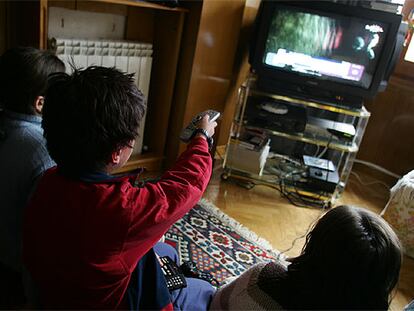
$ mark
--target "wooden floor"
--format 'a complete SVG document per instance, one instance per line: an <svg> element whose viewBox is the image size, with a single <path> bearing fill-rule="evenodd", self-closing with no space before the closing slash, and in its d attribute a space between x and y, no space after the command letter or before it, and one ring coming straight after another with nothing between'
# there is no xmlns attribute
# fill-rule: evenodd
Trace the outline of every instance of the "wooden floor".
<svg viewBox="0 0 414 311"><path fill-rule="evenodd" d="M204 197L212 202L224 212L238 221L245 226L270 242L275 249L282 251L288 250L285 255L294 256L299 254L304 242L304 238L296 239L304 236L310 227L322 214L324 210L313 208L302 208L291 205L286 199L282 198L276 190L265 186L257 186L252 189L248 190L228 181L221 181L220 176L222 171L220 161L216 160L213 176ZM373 181L373 175L355 166L354 171L360 176L351 175L346 191L336 204L350 204L365 207L377 213L381 211L388 199L388 189L382 184L362 185L361 181L365 184ZM405 256L404 259L398 289L392 301L390 310L402 310L405 305L414 298L414 259ZM292 241L295 242L292 248Z"/></svg>

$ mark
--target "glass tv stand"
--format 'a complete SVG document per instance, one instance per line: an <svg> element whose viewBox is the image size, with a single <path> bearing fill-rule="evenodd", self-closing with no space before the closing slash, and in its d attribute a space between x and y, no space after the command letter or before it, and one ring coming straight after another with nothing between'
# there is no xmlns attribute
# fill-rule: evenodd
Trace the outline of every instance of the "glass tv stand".
<svg viewBox="0 0 414 311"><path fill-rule="evenodd" d="M265 185L276 189L293 204L303 206L330 206L344 191L370 115L363 105L360 109L342 106L332 102L323 102L305 98L261 91L256 86L256 77L252 74L239 88L238 99L224 158L222 180L237 179L238 183L250 188L256 185Z"/></svg>

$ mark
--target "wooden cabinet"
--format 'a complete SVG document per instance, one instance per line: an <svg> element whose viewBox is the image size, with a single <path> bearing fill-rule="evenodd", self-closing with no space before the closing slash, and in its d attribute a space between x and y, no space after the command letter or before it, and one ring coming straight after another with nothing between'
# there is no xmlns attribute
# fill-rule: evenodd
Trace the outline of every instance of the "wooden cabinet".
<svg viewBox="0 0 414 311"><path fill-rule="evenodd" d="M219 1L206 0L204 1L193 1L181 2L189 11L187 17L181 50L181 54L177 76L176 90L170 117L169 135L166 146L166 167L172 166L174 160L185 147L178 139L181 129L186 126L196 113L209 109L213 109L224 113L225 105L230 88L236 75L234 63L238 47L239 35L241 31L242 19L246 4L245 0ZM219 137L222 118L216 130L215 140Z"/></svg>
<svg viewBox="0 0 414 311"><path fill-rule="evenodd" d="M148 148L147 152L132 157L122 171L130 170L142 166L150 170L157 170L161 169L165 154L164 149L167 133L172 100L173 100L178 60L180 55L180 48L184 22L188 10L181 8L172 8L142 1L118 0L72 1L53 1L42 0L38 1L9 2L10 19L9 30L10 35L9 46L26 45L36 46L43 49L47 48L48 32L48 13L51 7L62 7L67 9L124 15L126 20L125 27L124 40L153 43L153 63L148 101L148 107L146 125L144 133L144 143Z"/></svg>
<svg viewBox="0 0 414 311"><path fill-rule="evenodd" d="M148 103L148 109L144 135L144 143L148 150L141 155L132 156L122 171L144 166L149 170L159 170L166 166L170 166L183 148L178 139L179 132L191 119L194 114L207 109L223 110L233 72L233 65L244 7L246 0L222 1L180 1L181 8L172 8L155 3L135 0L96 0L92 1L76 0L33 0L29 1L11 1L7 3L8 26L7 46L28 45L47 49L49 14L52 7L57 7L81 11L116 14L125 16L124 40L153 43L153 60Z"/></svg>

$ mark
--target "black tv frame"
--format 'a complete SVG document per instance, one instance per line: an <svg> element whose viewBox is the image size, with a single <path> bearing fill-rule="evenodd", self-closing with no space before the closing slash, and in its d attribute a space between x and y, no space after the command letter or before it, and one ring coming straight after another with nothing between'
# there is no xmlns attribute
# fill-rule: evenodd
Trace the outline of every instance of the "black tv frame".
<svg viewBox="0 0 414 311"><path fill-rule="evenodd" d="M266 91L281 91L303 97L303 96L326 101L333 101L338 104L358 108L362 106L363 99L372 98L377 94L381 83L389 67L389 63L394 52L397 33L403 16L392 13L375 10L363 7L352 6L326 1L269 1L263 0L257 18L254 32L256 37L251 44L249 59L252 68L258 76L258 86ZM330 15L330 14L353 17L388 24L388 29L382 50L369 88L365 88L334 81L323 80L316 77L302 75L298 73L287 72L263 63L263 57L270 24L274 12L278 7L293 8L298 8L306 11Z"/></svg>

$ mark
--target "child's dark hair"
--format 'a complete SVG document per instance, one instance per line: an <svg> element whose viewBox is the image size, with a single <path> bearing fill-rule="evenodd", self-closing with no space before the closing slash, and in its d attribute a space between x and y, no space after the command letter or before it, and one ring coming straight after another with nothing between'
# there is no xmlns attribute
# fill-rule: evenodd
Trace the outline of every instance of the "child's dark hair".
<svg viewBox="0 0 414 311"><path fill-rule="evenodd" d="M288 268L287 285L295 285L298 305L290 307L295 308L302 308L306 306L313 309L364 309L387 310L389 306L391 293L396 285L398 280L402 257L399 239L389 225L378 215L365 209L349 206L340 206L331 210L322 217L307 236L305 245L300 256L290 259L291 263Z"/></svg>
<svg viewBox="0 0 414 311"><path fill-rule="evenodd" d="M146 105L144 96L137 88L131 75L125 74L113 68L98 67L94 66L81 70L75 70L72 75L61 73L52 75L50 80L43 110L43 127L49 153L62 171L72 175L94 171L102 171L110 160L113 152L129 145L130 141L136 138L139 124L144 114Z"/></svg>
<svg viewBox="0 0 414 311"><path fill-rule="evenodd" d="M51 53L47 51L40 50L30 47L19 47L7 50L0 58L0 102L3 107L9 110L20 113L29 114L34 114L34 109L33 105L37 96L44 96L46 91L48 76L52 73L65 71L64 63Z"/></svg>

